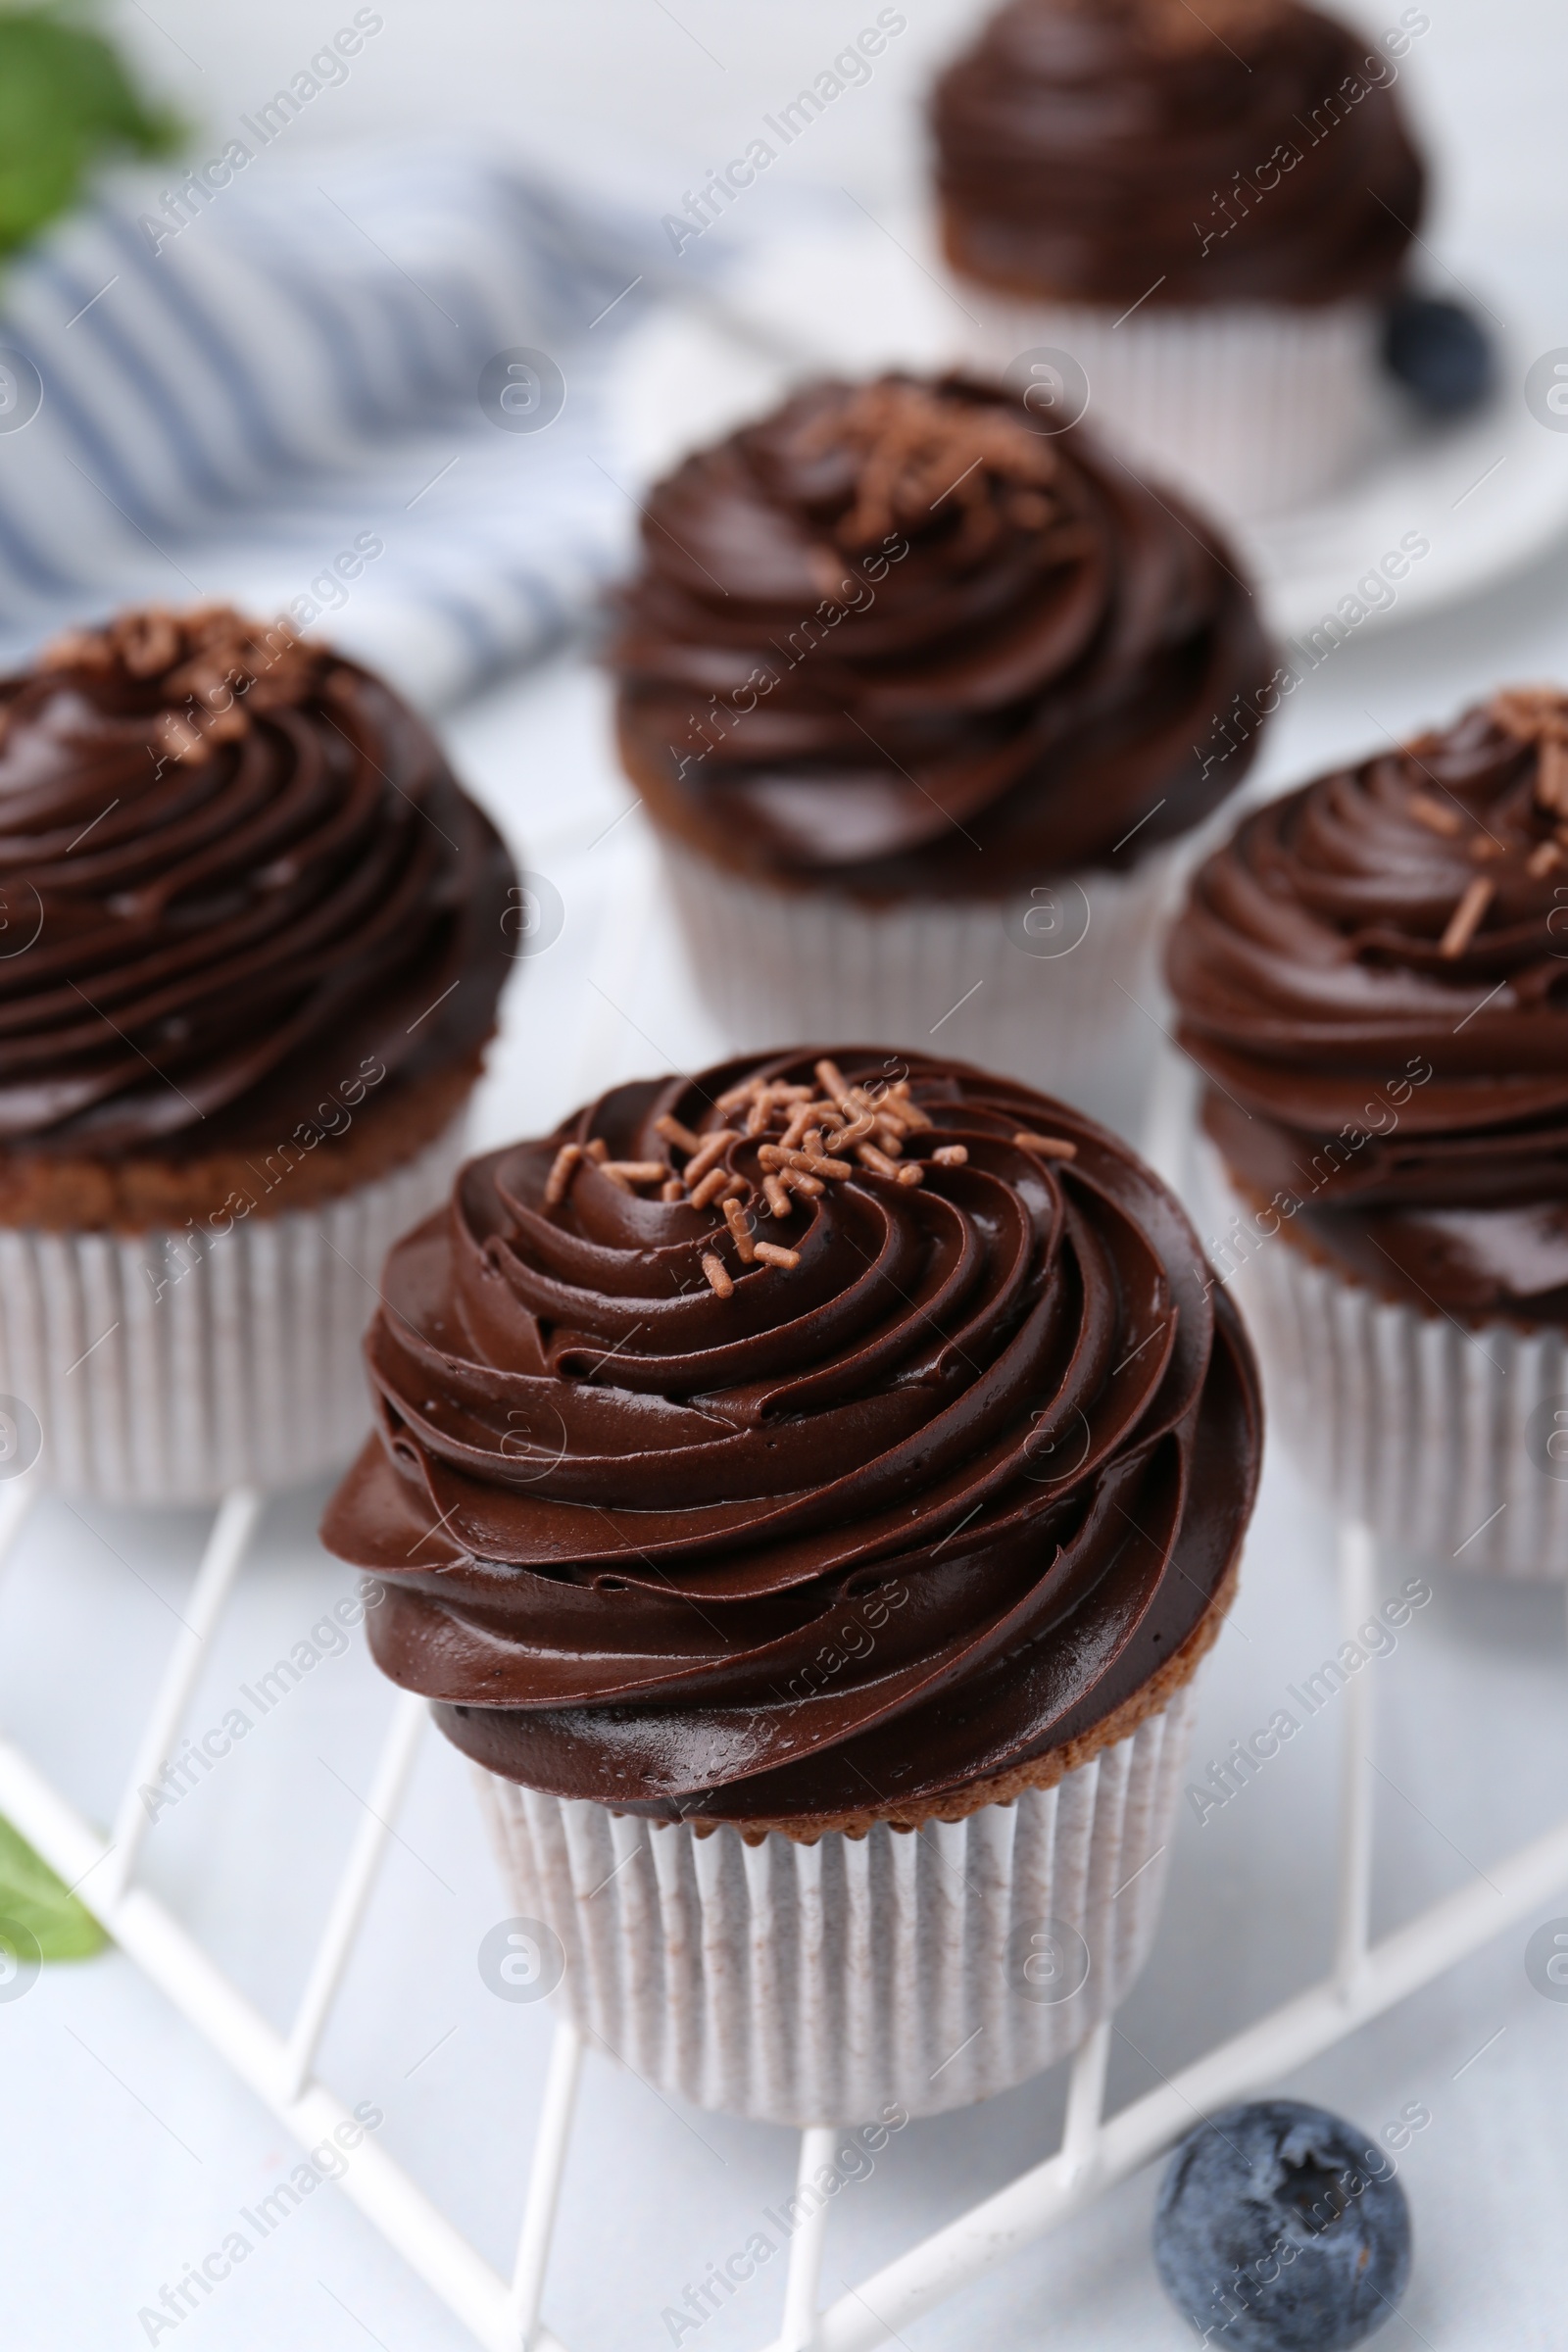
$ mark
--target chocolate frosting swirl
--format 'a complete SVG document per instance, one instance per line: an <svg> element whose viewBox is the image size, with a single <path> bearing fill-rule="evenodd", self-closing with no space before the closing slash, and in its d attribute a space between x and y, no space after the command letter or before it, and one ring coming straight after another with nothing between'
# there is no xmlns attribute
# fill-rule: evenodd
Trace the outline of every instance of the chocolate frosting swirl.
<svg viewBox="0 0 1568 2352"><path fill-rule="evenodd" d="M1284 1212L1335 1260L1389 1295L1463 1316L1568 1322L1568 697L1544 689L1507 691L1442 729L1321 778L1252 813L1199 872L1170 944L1168 967L1184 1044L1209 1076L1204 1122L1250 1194L1298 1204Z"/></svg>
<svg viewBox="0 0 1568 2352"><path fill-rule="evenodd" d="M450 1204L393 1250L367 1350L381 1425L327 1511L323 1541L387 1583L370 1639L387 1674L435 1699L442 1728L471 1757L529 1786L658 1817L820 1826L868 1813L917 1814L1085 1734L1142 1690L1216 1613L1250 1507L1259 1446L1251 1353L1176 1200L1116 1138L1073 1110L965 1065L857 1050L830 1063L809 1051L615 1089L557 1132L470 1162Z"/></svg>
<svg viewBox="0 0 1568 2352"><path fill-rule="evenodd" d="M1420 220L1425 176L1391 86L1397 69L1388 51L1327 16L1286 0L1215 0L1195 11L1179 0L1012 0L939 80L931 107L947 254L957 270L1026 298L1160 306L1263 301L1310 307L1390 290Z"/></svg>
<svg viewBox="0 0 1568 2352"><path fill-rule="evenodd" d="M351 662L222 609L144 612L58 642L30 672L0 681L0 882L10 954L0 955L0 1142L13 1149L110 1157L151 1148L176 1158L287 1132L291 1103L371 1057L395 1080L411 1081L471 1054L489 1034L507 956L502 922L513 869L495 829L460 789L423 724L383 683Z"/></svg>
<svg viewBox="0 0 1568 2352"><path fill-rule="evenodd" d="M1235 698L1265 683L1270 666L1250 594L1223 543L1174 499L1152 494L1078 429L1046 437L1003 390L956 377L931 382L892 375L870 384L817 383L767 418L690 458L650 495L643 573L628 594L618 646L620 739L628 769L659 819L721 864L880 896L946 894L1002 898L1020 880L1102 860L1138 826L1124 863L1200 820L1242 773L1255 744L1212 774L1196 746Z"/></svg>

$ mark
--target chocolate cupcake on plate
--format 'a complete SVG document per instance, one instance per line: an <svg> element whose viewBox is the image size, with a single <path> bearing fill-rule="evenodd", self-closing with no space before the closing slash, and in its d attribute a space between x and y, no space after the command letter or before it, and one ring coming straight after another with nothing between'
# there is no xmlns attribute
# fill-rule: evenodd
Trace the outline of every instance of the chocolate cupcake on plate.
<svg viewBox="0 0 1568 2352"><path fill-rule="evenodd" d="M962 306L974 319L973 357L1001 370L1017 360L1057 413L1088 398L1094 418L1142 462L1241 514L1288 507L1333 487L1352 466L1374 417L1383 305L1396 287L1422 211L1424 172L1394 89L1402 59L1431 21L1414 8L1377 38L1294 0L1219 0L1197 11L1182 0L1011 0L941 77L931 105L942 238Z"/></svg>
<svg viewBox="0 0 1568 2352"><path fill-rule="evenodd" d="M1271 676L1254 599L1224 541L1174 501L1147 492L1080 431L1049 436L1000 387L900 376L811 385L765 418L694 455L648 495L642 571L626 593L614 656L621 756L653 820L702 994L739 1047L841 1033L963 1053L1115 1115L1152 1039L1152 937L1187 837L1246 772L1258 739L1219 723Z"/></svg>
<svg viewBox="0 0 1568 2352"><path fill-rule="evenodd" d="M352 662L223 609L135 612L60 641L0 688L0 1387L50 1484L115 1500L207 1501L234 1485L283 1486L342 1463L369 1418L359 1349L381 1258L394 1236L443 1198L464 1150L466 1115L507 966L510 860L492 825L459 787L425 727L386 685Z"/></svg>
<svg viewBox="0 0 1568 2352"><path fill-rule="evenodd" d="M1199 872L1171 939L1167 964L1184 1045L1208 1077L1201 1119L1226 1170L1233 1212L1215 1262L1238 1282L1273 1383L1276 1426L1340 1509L1366 1522L1385 1544L1472 1569L1534 1578L1568 1577L1568 695L1536 688L1503 692L1449 725L1319 779L1252 813Z"/></svg>
<svg viewBox="0 0 1568 2352"><path fill-rule="evenodd" d="M393 1250L368 1348L380 1427L327 1511L327 1546L386 1583L371 1641L386 1673L433 1699L439 1726L476 1764L516 1913L541 1925L568 2012L660 2088L720 2109L798 2124L855 2119L893 2099L925 2113L987 2096L1053 2063L1117 2003L1149 1953L1187 1737L1190 1682L1228 1606L1254 1487L1260 1438L1251 1352L1177 1201L1117 1138L1061 1104L959 1063L859 1049L799 1051L618 1088L551 1135L471 1161L449 1205Z"/></svg>

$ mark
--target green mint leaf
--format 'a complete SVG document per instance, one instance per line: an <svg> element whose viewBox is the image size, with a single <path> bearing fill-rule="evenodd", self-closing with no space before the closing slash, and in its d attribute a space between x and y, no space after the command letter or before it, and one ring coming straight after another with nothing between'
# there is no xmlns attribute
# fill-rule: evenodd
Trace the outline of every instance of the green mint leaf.
<svg viewBox="0 0 1568 2352"><path fill-rule="evenodd" d="M27 1930L45 1961L84 1958L98 1952L106 1941L104 1931L86 1909L7 1821L0 1817L0 1926L8 1923Z"/></svg>
<svg viewBox="0 0 1568 2352"><path fill-rule="evenodd" d="M105 37L73 22L55 5L20 8L0 7L0 259L17 249L82 197L94 167L113 160L165 153L177 142L181 128L173 116L144 100Z"/></svg>

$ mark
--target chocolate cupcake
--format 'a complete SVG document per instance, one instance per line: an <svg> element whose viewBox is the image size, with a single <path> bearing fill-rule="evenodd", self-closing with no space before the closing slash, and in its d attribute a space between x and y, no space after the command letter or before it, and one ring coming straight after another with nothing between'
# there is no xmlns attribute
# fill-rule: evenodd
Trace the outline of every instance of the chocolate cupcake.
<svg viewBox="0 0 1568 2352"><path fill-rule="evenodd" d="M359 1349L381 1258L394 1236L443 1198L464 1151L465 1117L506 968L509 858L491 824L460 789L423 724L383 683L351 662L223 609L133 612L55 644L32 669L0 685L0 1388L40 1425L43 1476L65 1489L122 1500L207 1500L236 1484L282 1485L342 1464L368 1420Z"/></svg>
<svg viewBox="0 0 1568 2352"><path fill-rule="evenodd" d="M439 1726L477 1765L516 1911L559 1942L568 2011L659 2087L721 2109L796 2123L853 2119L891 2099L927 2112L987 2096L1053 2062L1117 2003L1149 1952L1189 1721L1189 1684L1228 1606L1255 1481L1259 1432L1251 1353L1176 1200L1116 1138L1063 1105L961 1064L863 1050L793 1053L618 1088L546 1138L488 1154L462 1171L451 1204L393 1250L368 1349L381 1426L329 1507L322 1540L387 1585L371 1639L381 1668L433 1700Z"/></svg>
<svg viewBox="0 0 1568 2352"><path fill-rule="evenodd" d="M1052 407L1083 401L1134 456L1239 513L1286 507L1329 489L1350 468L1374 416L1381 307L1397 282L1422 211L1424 172L1393 89L1401 60L1431 21L1415 8L1377 40L1294 0L1221 0L1197 12L1181 0L1011 0L940 78L931 107L942 237L982 363L1002 368L1020 358Z"/></svg>
<svg viewBox="0 0 1568 2352"><path fill-rule="evenodd" d="M646 502L643 571L628 591L615 654L621 755L659 834L703 996L739 1047L836 1032L964 1052L1108 1113L1126 1106L1104 1090L1135 1067L1156 1031L1147 1015L1152 938L1180 841L1246 773L1256 733L1217 760L1215 722L1271 672L1252 599L1226 546L1190 514L1146 492L1080 432L1047 437L1004 392L974 381L890 378L810 386L773 415L688 459Z"/></svg>
<svg viewBox="0 0 1568 2352"><path fill-rule="evenodd" d="M1256 810L1200 871L1171 940L1168 968L1184 1045L1207 1075L1202 1121L1228 1171L1236 1208L1215 1262L1238 1278L1277 1391L1276 1423L1326 1492L1388 1544L1471 1568L1544 1579L1568 1569L1568 696L1523 689Z"/></svg>

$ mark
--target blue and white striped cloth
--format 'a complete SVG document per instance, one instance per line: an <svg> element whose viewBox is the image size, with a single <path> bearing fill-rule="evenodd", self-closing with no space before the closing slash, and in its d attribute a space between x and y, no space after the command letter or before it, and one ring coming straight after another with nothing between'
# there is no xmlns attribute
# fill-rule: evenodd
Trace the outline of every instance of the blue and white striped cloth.
<svg viewBox="0 0 1568 2352"><path fill-rule="evenodd" d="M609 397L616 342L642 314L661 270L657 226L611 219L512 169L455 156L361 156L236 177L177 232L155 240L139 220L157 202L138 178L59 228L12 271L0 293L0 342L29 359L43 382L42 407L21 429L0 430L0 658L8 666L50 631L132 601L231 600L267 618L282 611L387 671L416 702L434 708L546 647L575 620L628 550L636 513L613 457ZM546 351L566 379L564 411L539 432L499 430L479 406L478 375L492 356L519 346Z"/></svg>

